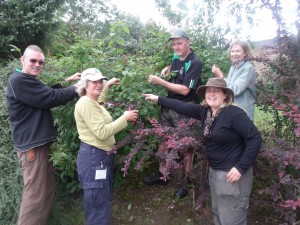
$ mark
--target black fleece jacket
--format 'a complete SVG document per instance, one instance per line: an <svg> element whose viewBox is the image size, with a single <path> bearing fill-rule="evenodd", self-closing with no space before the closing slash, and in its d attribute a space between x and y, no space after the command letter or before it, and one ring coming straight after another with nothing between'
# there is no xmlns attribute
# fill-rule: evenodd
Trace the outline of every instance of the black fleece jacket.
<svg viewBox="0 0 300 225"><path fill-rule="evenodd" d="M77 96L74 86L66 87L68 88L55 89L44 84L33 76L17 71L15 71L10 77L8 81L6 96L7 100L7 107L11 125L12 138L16 149L23 152L35 147L43 145L56 140L55 130L50 109L54 107L62 105L71 100Z"/></svg>
<svg viewBox="0 0 300 225"><path fill-rule="evenodd" d="M245 111L238 107L233 105L230 105L225 107L214 121L210 136L203 141L206 149L207 157L210 167L216 170L227 171L234 167L242 174L246 172L255 162L262 143L261 135L251 120L250 120ZM203 135L204 127L204 123L207 116L208 107L198 104L189 104L176 100L163 97L159 97L158 103L171 109L181 114L200 120L203 124L201 132Z"/></svg>

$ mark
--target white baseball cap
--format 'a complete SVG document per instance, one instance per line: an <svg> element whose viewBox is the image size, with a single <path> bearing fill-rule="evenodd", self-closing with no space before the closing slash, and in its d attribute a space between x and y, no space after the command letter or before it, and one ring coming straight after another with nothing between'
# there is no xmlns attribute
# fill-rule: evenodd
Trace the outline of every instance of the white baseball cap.
<svg viewBox="0 0 300 225"><path fill-rule="evenodd" d="M108 80L108 78L102 75L102 74L98 69L94 68L89 68L85 70L81 73L81 77L80 80L86 80L95 81L103 79Z"/></svg>

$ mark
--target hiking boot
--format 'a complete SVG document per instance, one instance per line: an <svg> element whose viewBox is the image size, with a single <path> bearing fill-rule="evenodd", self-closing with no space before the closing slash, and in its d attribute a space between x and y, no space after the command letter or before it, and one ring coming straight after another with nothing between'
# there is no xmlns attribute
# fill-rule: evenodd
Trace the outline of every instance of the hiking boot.
<svg viewBox="0 0 300 225"><path fill-rule="evenodd" d="M187 196L188 192L187 188L185 188L182 186L180 187L175 191L174 196L178 198L182 198L186 196Z"/></svg>
<svg viewBox="0 0 300 225"><path fill-rule="evenodd" d="M164 175L160 172L158 173L157 173L151 176L145 177L143 181L144 184L149 185L157 184L162 185L167 185L168 183L168 181L163 181L165 180L161 179L163 176Z"/></svg>

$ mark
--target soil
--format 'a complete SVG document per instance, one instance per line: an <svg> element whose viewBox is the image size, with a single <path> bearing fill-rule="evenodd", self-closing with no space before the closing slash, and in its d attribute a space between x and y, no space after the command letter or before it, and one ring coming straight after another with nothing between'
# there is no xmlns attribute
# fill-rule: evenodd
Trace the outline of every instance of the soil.
<svg viewBox="0 0 300 225"><path fill-rule="evenodd" d="M152 224L159 225L214 225L210 204L210 198L208 193L203 206L197 209L194 201L194 193L192 189L189 189L189 194L185 197L181 199L176 199L174 196L174 191L178 188L179 184L174 179L167 185L145 185L141 182L143 177L137 178L137 176L131 184L130 182L121 188L114 191L113 202L113 220L112 225L148 225ZM270 208L266 208L260 201L268 201L259 195L252 194L248 211L248 225L277 225L281 224L280 219L272 209L270 203Z"/></svg>

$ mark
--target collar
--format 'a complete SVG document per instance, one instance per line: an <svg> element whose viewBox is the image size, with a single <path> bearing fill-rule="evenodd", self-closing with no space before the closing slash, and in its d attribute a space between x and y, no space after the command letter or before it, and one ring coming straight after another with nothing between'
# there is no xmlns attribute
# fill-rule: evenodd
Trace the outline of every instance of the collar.
<svg viewBox="0 0 300 225"><path fill-rule="evenodd" d="M175 53L174 52L172 61L175 59L177 59L181 61L182 62L186 62L190 61L191 56L192 58L193 51L194 50L190 49L190 52L184 60L183 60Z"/></svg>
<svg viewBox="0 0 300 225"><path fill-rule="evenodd" d="M243 66L247 61L248 63L248 60L242 60L244 61L240 61L235 68L238 69ZM233 64L232 62L232 66L236 66Z"/></svg>

